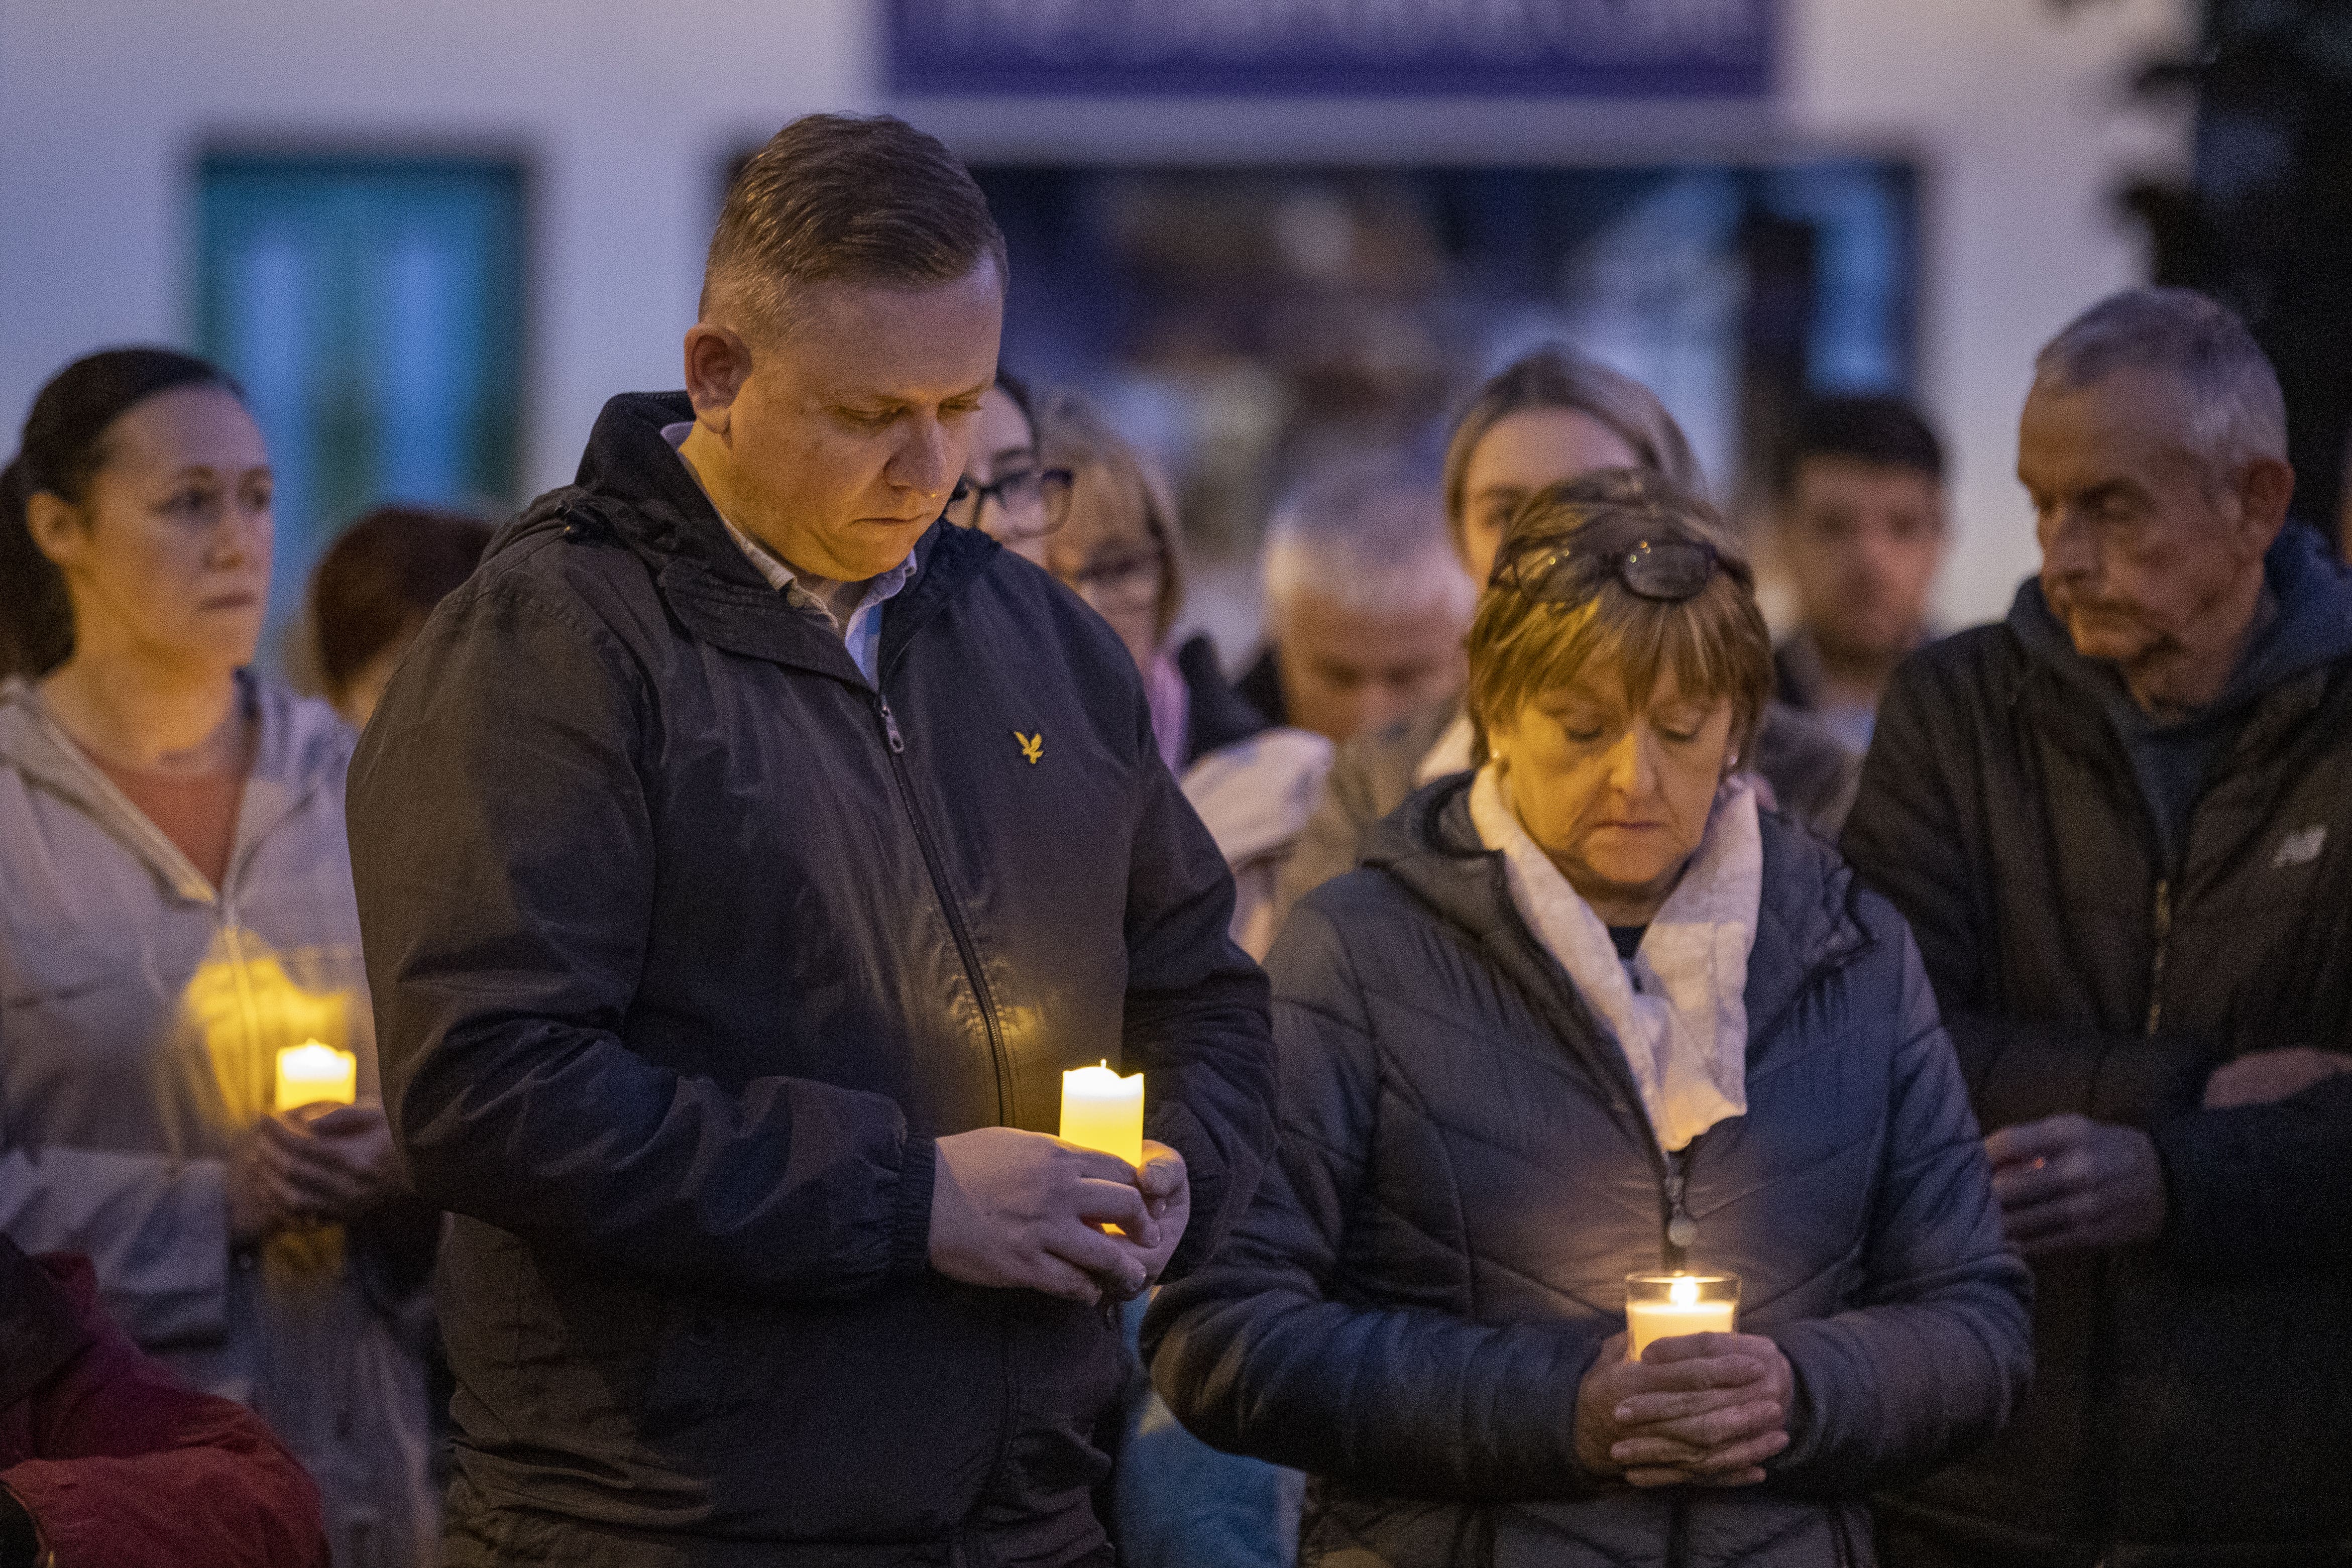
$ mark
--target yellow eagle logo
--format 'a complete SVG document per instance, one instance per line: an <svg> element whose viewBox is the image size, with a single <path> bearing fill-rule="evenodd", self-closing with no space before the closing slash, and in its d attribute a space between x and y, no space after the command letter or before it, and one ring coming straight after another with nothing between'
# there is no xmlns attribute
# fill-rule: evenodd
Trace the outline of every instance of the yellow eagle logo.
<svg viewBox="0 0 2352 1568"><path fill-rule="evenodd" d="M1016 729L1013 733L1023 756L1032 765L1037 764L1042 759L1043 738L1042 731L1034 736L1024 735Z"/></svg>

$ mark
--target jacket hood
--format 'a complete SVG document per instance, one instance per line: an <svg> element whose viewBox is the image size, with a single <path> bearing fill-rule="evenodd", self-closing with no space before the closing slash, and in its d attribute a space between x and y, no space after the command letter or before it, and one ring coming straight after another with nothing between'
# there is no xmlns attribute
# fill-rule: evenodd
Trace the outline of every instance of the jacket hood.
<svg viewBox="0 0 2352 1568"><path fill-rule="evenodd" d="M2352 657L2352 573L2333 558L2321 536L2308 526L2290 522L2265 558L2265 580L2278 608L2276 619L2257 639L2215 703L2182 722L2196 723L2233 714L2313 669ZM2021 583L2006 622L2035 663L2111 709L2118 701L2132 708L2127 689L2111 664L2078 654L2067 631L2049 605L2037 576Z"/></svg>
<svg viewBox="0 0 2352 1568"><path fill-rule="evenodd" d="M611 537L653 561L684 559L712 578L750 588L766 588L757 572L726 537L722 523L698 482L662 434L664 427L695 417L688 393L624 393L609 399L596 418L572 485L542 497L496 535L485 553L486 561L552 531Z"/></svg>
<svg viewBox="0 0 2352 1568"><path fill-rule="evenodd" d="M1860 889L1850 869L1823 844L1767 812L1760 819L1764 860L1756 942L1750 954L1747 996L1751 1042L1760 1039L1812 975L1860 954L1872 941L1853 906ZM1541 952L1511 903L1502 854L1484 848L1471 817L1468 799L1475 774L1455 774L1423 787L1370 830L1361 865L1390 876L1438 917L1471 934L1490 952Z"/></svg>

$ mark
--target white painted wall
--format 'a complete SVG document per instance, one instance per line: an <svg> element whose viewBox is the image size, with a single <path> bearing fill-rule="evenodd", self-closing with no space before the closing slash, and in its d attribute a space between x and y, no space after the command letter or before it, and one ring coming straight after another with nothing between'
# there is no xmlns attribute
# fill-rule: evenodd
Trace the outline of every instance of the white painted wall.
<svg viewBox="0 0 2352 1568"><path fill-rule="evenodd" d="M673 0L659 6L607 0L0 0L0 419L12 431L39 382L68 359L108 342L185 339L190 330L192 160L209 144L280 141L510 146L533 170L534 247L524 467L532 489L565 479L594 412L611 391L675 384L680 334L690 317L720 160L799 111L880 102L869 0ZM967 152L1202 159L1586 159L1831 145L1916 153L1927 172L1927 391L1955 446L1961 534L1945 605L1956 621L1997 613L2032 559L2029 521L2011 479L2014 416L2032 349L2076 310L2139 274L2137 243L2112 219L2108 194L2125 169L2179 162L2183 133L2121 107L2122 78L2158 40L2185 29L2188 0L2090 0L2063 18L2042 0L1790 0L1785 100L1770 117L1534 106L908 106Z"/></svg>

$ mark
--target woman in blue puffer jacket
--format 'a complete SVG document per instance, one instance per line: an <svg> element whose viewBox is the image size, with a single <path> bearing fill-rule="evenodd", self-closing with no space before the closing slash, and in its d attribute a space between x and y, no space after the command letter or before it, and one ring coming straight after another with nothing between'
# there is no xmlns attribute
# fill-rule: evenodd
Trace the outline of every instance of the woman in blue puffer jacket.
<svg viewBox="0 0 2352 1568"><path fill-rule="evenodd" d="M1282 1153L1244 1222L1211 1264L1162 1293L1145 1329L1157 1385L1186 1425L1212 1442L1311 1473L1300 1560L1310 1566L1872 1563L1868 1494L1893 1478L1937 1465L2002 1424L2030 1373L2025 1269L2005 1245L1975 1121L1908 930L1825 846L1759 808L1739 767L1769 688L1769 642L1747 569L1706 509L1656 479L1619 470L1541 492L1516 518L1469 638L1481 767L1423 790L1383 824L1363 867L1307 900L1272 952L1281 1067ZM1626 1276L1654 1270L1737 1274L1743 1288L1738 1331L1661 1339L1634 1362L1624 1352Z"/></svg>

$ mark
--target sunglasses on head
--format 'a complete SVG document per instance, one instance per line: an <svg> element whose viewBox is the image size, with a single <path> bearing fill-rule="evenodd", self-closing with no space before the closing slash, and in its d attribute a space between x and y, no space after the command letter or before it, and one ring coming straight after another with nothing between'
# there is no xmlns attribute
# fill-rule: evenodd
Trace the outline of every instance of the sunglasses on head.
<svg viewBox="0 0 2352 1568"><path fill-rule="evenodd" d="M1582 533L1532 541L1516 550L1507 547L1490 579L1490 585L1517 592L1541 602L1573 603L1588 598L1601 580L1612 575L1631 594L1654 602L1683 603L1705 590L1719 562L1715 546L1700 540L1651 538L1634 531L1614 528L1588 539Z"/></svg>

